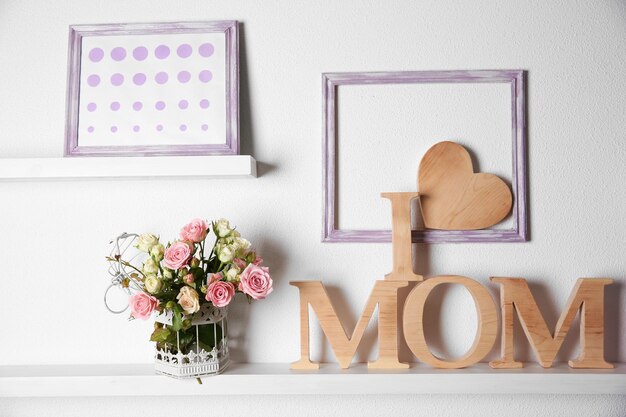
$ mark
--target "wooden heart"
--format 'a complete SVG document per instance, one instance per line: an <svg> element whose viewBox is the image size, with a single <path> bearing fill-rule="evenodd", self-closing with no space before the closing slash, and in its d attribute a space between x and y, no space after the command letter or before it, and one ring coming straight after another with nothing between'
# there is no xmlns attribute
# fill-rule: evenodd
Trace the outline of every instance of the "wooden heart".
<svg viewBox="0 0 626 417"><path fill-rule="evenodd" d="M486 228L494 225L502 220L509 214L512 204L512 195L508 186L499 178L493 174L479 173L474 173L470 155L464 147L454 142L446 141L435 144L429 149L421 160L418 172L418 187L425 228L448 230L473 230Z"/></svg>

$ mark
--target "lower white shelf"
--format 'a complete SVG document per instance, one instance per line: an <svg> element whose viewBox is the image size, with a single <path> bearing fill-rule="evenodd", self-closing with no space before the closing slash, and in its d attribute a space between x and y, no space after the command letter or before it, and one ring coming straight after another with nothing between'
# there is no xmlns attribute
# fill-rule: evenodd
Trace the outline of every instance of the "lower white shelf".
<svg viewBox="0 0 626 417"><path fill-rule="evenodd" d="M45 179L92 178L151 177L201 177L205 178L244 177L257 177L256 162L252 156L246 155L217 155L213 156L181 156L159 157L89 157L0 159L0 180Z"/></svg>
<svg viewBox="0 0 626 417"><path fill-rule="evenodd" d="M365 364L357 364L346 370L342 370L335 364L324 364L319 371L291 371L286 363L274 364L233 364L222 375L202 378L202 386L194 380L177 380L154 374L153 365L76 365L6 366L0 367L0 397L84 397L107 396L260 395L296 395L411 394L603 394L626 395L626 364L617 364L613 370L574 370L561 363L549 369L543 369L534 364L527 364L525 368L517 370L492 370L485 364L479 364L467 369L453 370L436 370L423 365L416 365L409 370L395 371L378 371L368 370Z"/></svg>

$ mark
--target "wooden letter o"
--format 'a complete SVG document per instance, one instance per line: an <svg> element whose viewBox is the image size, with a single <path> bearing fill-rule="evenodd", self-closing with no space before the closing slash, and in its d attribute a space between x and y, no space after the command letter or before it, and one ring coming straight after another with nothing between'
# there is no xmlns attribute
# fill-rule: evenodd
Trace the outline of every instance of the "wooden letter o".
<svg viewBox="0 0 626 417"><path fill-rule="evenodd" d="M486 288L476 281L462 276L437 276L426 280L411 291L405 302L403 316L403 329L406 341L413 354L421 361L437 368L463 368L478 362L488 354L493 346L498 332L496 306L491 296ZM425 303L431 291L437 286L446 283L459 284L465 286L473 297L477 309L478 319L477 334L469 351L461 358L451 361L444 360L435 356L430 352L425 339L423 325Z"/></svg>

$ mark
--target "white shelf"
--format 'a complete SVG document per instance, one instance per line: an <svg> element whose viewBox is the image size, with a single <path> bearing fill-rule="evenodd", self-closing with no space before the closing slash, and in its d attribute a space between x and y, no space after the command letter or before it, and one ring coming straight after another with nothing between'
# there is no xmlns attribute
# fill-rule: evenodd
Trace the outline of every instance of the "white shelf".
<svg viewBox="0 0 626 417"><path fill-rule="evenodd" d="M244 177L256 177L256 162L253 157L246 155L221 155L217 156L182 156L160 157L89 157L0 159L0 180L42 179L95 178L148 177L201 177L205 178Z"/></svg>
<svg viewBox="0 0 626 417"><path fill-rule="evenodd" d="M466 369L454 370L439 370L418 364L408 370L396 371L369 371L365 365L357 364L346 370L342 370L335 364L324 364L319 371L291 371L288 364L233 364L223 375L203 378L203 384L199 385L195 380L177 380L154 374L153 365L90 365L6 366L0 367L0 397L55 397L142 396L225 395L303 395L309 394L328 395L377 394L615 394L626 395L626 364L617 364L614 370L574 370L563 364L545 370L534 364L527 364L525 368L517 370L492 370L485 364L479 364Z"/></svg>

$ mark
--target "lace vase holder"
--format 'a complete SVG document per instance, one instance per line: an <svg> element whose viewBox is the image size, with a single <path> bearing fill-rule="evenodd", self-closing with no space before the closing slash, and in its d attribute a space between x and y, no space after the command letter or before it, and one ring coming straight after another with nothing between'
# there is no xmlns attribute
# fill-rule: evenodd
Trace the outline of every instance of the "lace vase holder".
<svg viewBox="0 0 626 417"><path fill-rule="evenodd" d="M157 373L180 379L187 378L194 378L219 374L224 371L230 362L229 357L226 315L227 317L227 307L219 308L205 303L198 312L191 316L191 324L195 331L196 337L194 344L187 354L180 351L179 332L177 332L177 340L178 346L171 346L166 345L164 349L155 348L155 369ZM213 325L213 337L214 345L210 351L206 351L199 343L199 327L205 325ZM166 325L172 325L173 315L170 311L156 316L155 321ZM217 332L217 325L221 328L221 332Z"/></svg>

